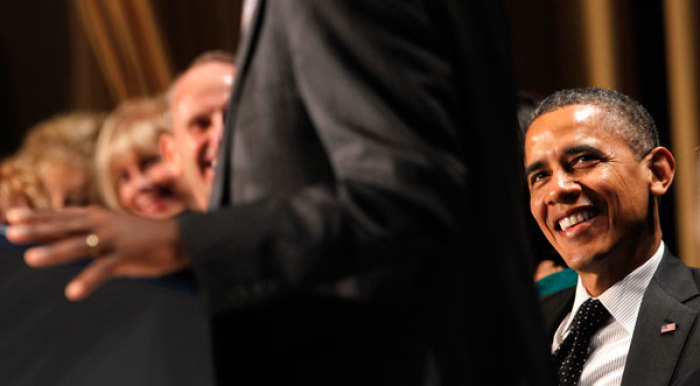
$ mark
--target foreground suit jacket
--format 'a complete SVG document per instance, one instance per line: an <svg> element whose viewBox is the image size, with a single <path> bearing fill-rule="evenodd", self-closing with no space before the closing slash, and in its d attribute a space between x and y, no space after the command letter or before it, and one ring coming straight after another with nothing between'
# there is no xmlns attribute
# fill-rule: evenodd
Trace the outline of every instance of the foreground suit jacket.
<svg viewBox="0 0 700 386"><path fill-rule="evenodd" d="M260 0L238 58L239 64L213 190L211 213L182 217L180 225L185 247L191 256L202 296L211 309L219 379L222 384L387 385L441 384L546 384L544 335L539 333L532 283L527 280L517 218L519 213L516 181L520 180L503 16L498 2L450 0L377 1L373 0ZM489 277L487 293L480 277ZM503 362L510 364L508 373L501 371Z"/></svg>
<svg viewBox="0 0 700 386"><path fill-rule="evenodd" d="M700 368L700 326L698 322L698 314L700 310L700 270L688 267L666 250L661 262L644 295L624 371L622 386L654 386L678 384ZM542 304L548 336L551 342L558 326L566 315L572 310L575 293L575 287L551 295L543 299ZM675 331L663 334L660 331L661 325L673 321L677 326Z"/></svg>

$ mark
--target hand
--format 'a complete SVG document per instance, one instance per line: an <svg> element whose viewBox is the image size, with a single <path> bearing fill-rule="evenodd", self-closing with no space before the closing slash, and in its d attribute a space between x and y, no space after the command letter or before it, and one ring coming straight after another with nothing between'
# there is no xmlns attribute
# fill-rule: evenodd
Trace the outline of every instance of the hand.
<svg viewBox="0 0 700 386"><path fill-rule="evenodd" d="M13 192L4 195L0 195L0 223L4 223L7 222L6 217L6 213L11 210L15 208L30 208L29 200L24 196Z"/></svg>
<svg viewBox="0 0 700 386"><path fill-rule="evenodd" d="M10 158L0 163L0 222L6 222L6 212L13 208L25 208L46 209L50 208L50 201L48 193L40 178L31 167L29 163Z"/></svg>
<svg viewBox="0 0 700 386"><path fill-rule="evenodd" d="M7 236L10 241L21 244L32 243L41 243L42 245L30 248L25 253L24 257L27 264L33 267L44 267L73 262L89 257L94 260L68 284L65 290L66 297L71 300L80 300L94 291L100 285L113 277L153 277L176 272L189 266L189 259L182 248L177 223L173 220L153 220L141 218L96 207L73 208L57 211L33 211L25 209L8 210L7 219L11 226L7 230Z"/></svg>

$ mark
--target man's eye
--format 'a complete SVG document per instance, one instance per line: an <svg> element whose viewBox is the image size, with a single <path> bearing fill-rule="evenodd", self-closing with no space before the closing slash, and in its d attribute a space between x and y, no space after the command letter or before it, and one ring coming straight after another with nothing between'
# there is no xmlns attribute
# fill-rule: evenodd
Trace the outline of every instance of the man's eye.
<svg viewBox="0 0 700 386"><path fill-rule="evenodd" d="M601 160L600 157L588 154L584 154L576 157L572 160L571 165L574 167L578 166L581 167L590 166L593 164L597 163Z"/></svg>
<svg viewBox="0 0 700 386"><path fill-rule="evenodd" d="M205 130L211 126L211 119L207 117L199 117L194 120L192 124L192 128L196 130Z"/></svg>
<svg viewBox="0 0 700 386"><path fill-rule="evenodd" d="M530 185L533 185L542 180L548 176L548 173L544 171L540 171L532 174L531 173L530 181Z"/></svg>

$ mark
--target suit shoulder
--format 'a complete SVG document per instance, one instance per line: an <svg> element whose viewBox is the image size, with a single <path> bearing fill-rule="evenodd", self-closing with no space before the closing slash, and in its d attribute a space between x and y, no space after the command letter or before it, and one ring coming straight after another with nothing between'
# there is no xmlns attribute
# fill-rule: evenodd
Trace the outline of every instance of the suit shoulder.
<svg viewBox="0 0 700 386"><path fill-rule="evenodd" d="M570 310L573 303L575 292L575 287L574 287L561 290L542 297L540 299L540 307L543 319L543 326L548 337L552 337L558 325L565 316Z"/></svg>
<svg viewBox="0 0 700 386"><path fill-rule="evenodd" d="M564 313L564 311L570 308L573 302L575 291L575 287L570 287L544 296L540 298L540 307L546 320L548 315L558 315Z"/></svg>
<svg viewBox="0 0 700 386"><path fill-rule="evenodd" d="M691 303L697 303L700 307L700 269L687 266L679 259L668 252L666 252L652 280L669 296L687 305L692 306Z"/></svg>
<svg viewBox="0 0 700 386"><path fill-rule="evenodd" d="M690 267L688 267L690 271L694 281L696 284L696 285L700 286L700 268L692 267L688 266Z"/></svg>
<svg viewBox="0 0 700 386"><path fill-rule="evenodd" d="M540 303L543 308L551 306L560 305L563 303L567 303L572 297L575 291L575 286L573 287L569 287L540 297Z"/></svg>

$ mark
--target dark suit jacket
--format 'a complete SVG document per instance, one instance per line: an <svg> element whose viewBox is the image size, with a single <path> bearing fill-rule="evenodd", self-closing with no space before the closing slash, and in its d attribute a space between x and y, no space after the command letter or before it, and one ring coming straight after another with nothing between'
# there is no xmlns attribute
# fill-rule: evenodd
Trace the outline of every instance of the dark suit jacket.
<svg viewBox="0 0 700 386"><path fill-rule="evenodd" d="M623 375L622 386L655 386L676 384L700 368L700 325L698 325L698 314L700 310L700 270L687 267L667 250L643 298L640 309ZM545 297L542 301L546 330L551 341L558 326L566 315L571 311L575 294L575 287ZM669 322L676 322L676 331L661 334L660 330L662 325Z"/></svg>
<svg viewBox="0 0 700 386"><path fill-rule="evenodd" d="M322 0L262 1L256 10L247 38L243 40L225 135L221 146L210 214L185 216L180 222L185 248L191 256L202 296L212 311L220 382L244 384L405 385L429 383L460 384L526 383L543 384L545 344L537 329L533 288L526 278L518 225L517 186L508 187L520 180L503 14L498 2L450 0ZM465 246L489 245L488 255L475 248L467 251ZM489 293L483 294L482 273L488 277ZM505 373L496 358L510 364L511 371ZM484 334L490 328L499 334Z"/></svg>

